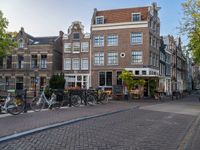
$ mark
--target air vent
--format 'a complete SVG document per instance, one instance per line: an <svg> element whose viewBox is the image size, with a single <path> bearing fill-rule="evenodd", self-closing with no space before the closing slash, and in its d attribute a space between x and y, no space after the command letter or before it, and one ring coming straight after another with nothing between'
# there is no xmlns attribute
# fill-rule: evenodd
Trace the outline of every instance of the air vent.
<svg viewBox="0 0 200 150"><path fill-rule="evenodd" d="M120 57L123 58L125 57L125 53L120 53Z"/></svg>

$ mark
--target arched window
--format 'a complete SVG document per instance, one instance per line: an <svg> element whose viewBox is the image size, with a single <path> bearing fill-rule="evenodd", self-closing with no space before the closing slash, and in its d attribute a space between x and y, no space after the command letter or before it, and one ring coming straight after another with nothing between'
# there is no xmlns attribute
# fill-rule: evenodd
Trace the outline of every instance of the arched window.
<svg viewBox="0 0 200 150"><path fill-rule="evenodd" d="M19 49L20 48L24 48L24 43L25 45L24 40L25 39L19 39L18 44Z"/></svg>

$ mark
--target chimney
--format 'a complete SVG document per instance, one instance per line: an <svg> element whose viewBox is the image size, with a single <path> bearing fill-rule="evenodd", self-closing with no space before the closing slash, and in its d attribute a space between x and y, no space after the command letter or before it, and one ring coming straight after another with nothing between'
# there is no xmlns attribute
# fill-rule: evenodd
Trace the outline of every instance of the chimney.
<svg viewBox="0 0 200 150"><path fill-rule="evenodd" d="M62 37L63 37L64 33L63 31L59 31L59 36Z"/></svg>

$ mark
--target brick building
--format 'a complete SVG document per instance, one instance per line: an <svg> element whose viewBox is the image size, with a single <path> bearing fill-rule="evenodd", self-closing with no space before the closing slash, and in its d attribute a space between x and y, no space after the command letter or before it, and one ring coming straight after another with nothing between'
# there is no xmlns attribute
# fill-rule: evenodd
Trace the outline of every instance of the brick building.
<svg viewBox="0 0 200 150"><path fill-rule="evenodd" d="M149 95L149 80L154 78L158 78L159 74L159 57L160 35L160 21L158 16L159 6L158 8L155 2L151 6L134 8L130 8L100 11L96 9L94 11L91 24L91 50L92 48L91 57L91 63L92 71L91 75L92 79L92 83L91 83L93 87L100 87L106 89L111 89L113 85L118 85L123 83L118 79L118 75L125 69L131 71L135 76L139 78L141 77L146 79L146 83L144 91L144 95L147 96Z"/></svg>
<svg viewBox="0 0 200 150"><path fill-rule="evenodd" d="M67 34L64 35L63 40L64 47L63 48L63 67L62 69L65 75L66 83L66 87L74 87L89 88L90 86L90 51L90 34L86 33L84 33L84 26L78 21L76 21L72 23L72 24L69 28Z"/></svg>
<svg viewBox="0 0 200 150"><path fill-rule="evenodd" d="M18 47L14 49L12 55L8 56L5 58L1 59L0 68L0 80L6 84L6 89L13 89L20 90L26 88L31 96L35 91L35 87L37 91L44 86L44 85L51 76L53 74L60 70L61 70L61 66L62 52L61 53L62 47L62 31L59 36L47 37L34 37L26 33L22 27L15 39L18 45Z"/></svg>

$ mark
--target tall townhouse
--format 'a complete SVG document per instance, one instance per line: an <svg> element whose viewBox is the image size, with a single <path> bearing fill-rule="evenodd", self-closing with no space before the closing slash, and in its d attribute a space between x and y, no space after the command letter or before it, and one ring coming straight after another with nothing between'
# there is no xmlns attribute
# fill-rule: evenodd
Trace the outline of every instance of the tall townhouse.
<svg viewBox="0 0 200 150"><path fill-rule="evenodd" d="M171 95L172 93L172 81L174 84L176 77L176 42L173 36L171 35L166 35L168 36L163 36L163 40L165 45L165 49L166 63L166 77L165 75L166 80L165 91L167 95ZM175 90L175 86L173 89Z"/></svg>
<svg viewBox="0 0 200 150"><path fill-rule="evenodd" d="M92 87L100 87L106 89L112 89L112 85L121 85L122 81L118 79L118 77L124 69L131 71L136 77L146 79L146 83L144 91L144 95L147 96L149 95L149 80L153 79L158 78L159 74L159 56L160 34L160 20L158 16L159 6L158 8L155 2L150 6L144 7L130 8L110 10L106 10L100 11L96 9L94 11L91 24L91 47L92 51L91 51L92 83Z"/></svg>
<svg viewBox="0 0 200 150"><path fill-rule="evenodd" d="M186 78L187 86L187 90L190 91L193 89L192 84L193 86L192 79L192 65L193 67L192 59L189 54L187 50L186 56L187 64L187 80Z"/></svg>
<svg viewBox="0 0 200 150"><path fill-rule="evenodd" d="M177 55L176 59L177 67L177 90L186 90L187 84L187 61L185 55L183 54L182 47L181 38L177 38L176 40L177 48Z"/></svg>
<svg viewBox="0 0 200 150"><path fill-rule="evenodd" d="M64 35L63 40L64 45L63 52L63 68L62 68L65 75L66 85L66 87L74 87L89 88L90 86L90 51L90 34L86 33L84 33L84 26L78 21L72 22L72 25L68 28L68 32Z"/></svg>
<svg viewBox="0 0 200 150"><path fill-rule="evenodd" d="M200 88L200 66L198 64L194 64L196 65L193 65L192 70L193 86L194 91L195 90L199 90Z"/></svg>
<svg viewBox="0 0 200 150"><path fill-rule="evenodd" d="M37 91L45 85L47 81L51 76L53 74L62 69L61 67L62 63L60 60L62 59L62 32L60 32L59 36L47 37L34 37L26 33L22 27L15 39L18 46L13 50L12 55L8 56L0 61L0 80L6 83L6 89L13 89L20 90L25 88L28 90L28 94L32 96L35 91Z"/></svg>
<svg viewBox="0 0 200 150"><path fill-rule="evenodd" d="M166 47L163 40L163 37L161 37L160 42L160 62L159 66L160 70L159 75L160 73L159 86L160 87L162 91L166 92L166 56L165 47Z"/></svg>

